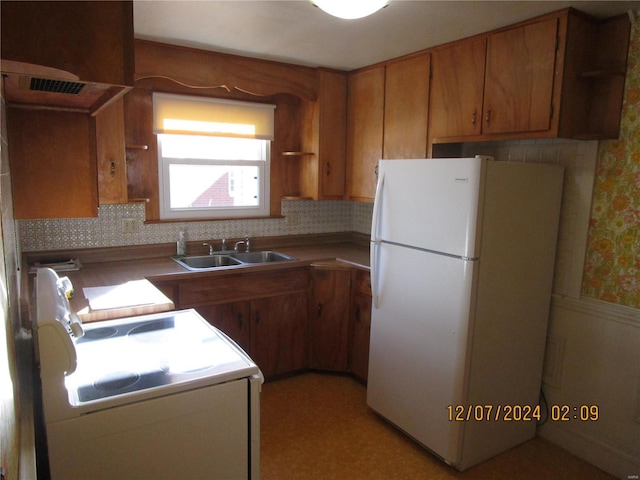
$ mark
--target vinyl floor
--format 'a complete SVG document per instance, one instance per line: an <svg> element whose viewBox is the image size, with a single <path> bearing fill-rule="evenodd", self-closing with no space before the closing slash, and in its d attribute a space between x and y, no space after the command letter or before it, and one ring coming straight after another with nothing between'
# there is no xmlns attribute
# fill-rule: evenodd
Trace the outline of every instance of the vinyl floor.
<svg viewBox="0 0 640 480"><path fill-rule="evenodd" d="M613 477L542 438L537 437L461 473L450 467L412 441L370 410L366 404L366 388L349 376L308 373L284 379L268 382L263 385L261 401L261 480L389 480L393 479L438 480L460 479L505 480L611 480Z"/></svg>

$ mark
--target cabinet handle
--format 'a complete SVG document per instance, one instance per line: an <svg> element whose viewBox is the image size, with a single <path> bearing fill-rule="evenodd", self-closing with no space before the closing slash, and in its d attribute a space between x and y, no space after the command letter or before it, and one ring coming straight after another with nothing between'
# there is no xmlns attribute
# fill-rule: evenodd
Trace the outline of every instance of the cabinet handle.
<svg viewBox="0 0 640 480"><path fill-rule="evenodd" d="M487 111L485 119L487 124L490 124L491 118L491 114L492 110L490 106Z"/></svg>
<svg viewBox="0 0 640 480"><path fill-rule="evenodd" d="M242 314L238 314L238 325L240 329L242 329L243 323L243 316Z"/></svg>
<svg viewBox="0 0 640 480"><path fill-rule="evenodd" d="M330 176L331 172L331 165L328 161L326 164L326 175L329 176Z"/></svg>
<svg viewBox="0 0 640 480"><path fill-rule="evenodd" d="M477 109L474 109L474 111L472 115L472 122L471 122L473 126L475 126L477 122Z"/></svg>
<svg viewBox="0 0 640 480"><path fill-rule="evenodd" d="M115 159L114 161L113 157L110 162L110 173L111 177L115 177L116 173Z"/></svg>

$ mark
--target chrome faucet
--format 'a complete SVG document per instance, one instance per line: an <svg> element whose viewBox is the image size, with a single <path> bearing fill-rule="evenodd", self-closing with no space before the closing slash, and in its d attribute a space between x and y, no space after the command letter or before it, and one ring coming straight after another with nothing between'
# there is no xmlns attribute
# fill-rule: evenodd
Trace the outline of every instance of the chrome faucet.
<svg viewBox="0 0 640 480"><path fill-rule="evenodd" d="M238 252L239 250L239 245L244 245L245 247L245 252L249 252L250 250L250 240L249 236L245 236L245 240L236 242L234 247L234 251Z"/></svg>
<svg viewBox="0 0 640 480"><path fill-rule="evenodd" d="M215 252L213 245L209 243L203 243L203 246L208 246L209 248L209 255L213 255ZM226 239L221 239L221 250L219 251L223 252L227 250Z"/></svg>

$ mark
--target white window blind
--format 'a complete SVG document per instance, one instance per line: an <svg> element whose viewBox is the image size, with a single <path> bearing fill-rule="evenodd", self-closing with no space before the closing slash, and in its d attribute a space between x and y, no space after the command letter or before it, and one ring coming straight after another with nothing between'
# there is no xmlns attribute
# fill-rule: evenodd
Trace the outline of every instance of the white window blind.
<svg viewBox="0 0 640 480"><path fill-rule="evenodd" d="M274 113L275 105L188 96L160 93L153 93L154 133L159 134L203 135L273 140L274 136Z"/></svg>

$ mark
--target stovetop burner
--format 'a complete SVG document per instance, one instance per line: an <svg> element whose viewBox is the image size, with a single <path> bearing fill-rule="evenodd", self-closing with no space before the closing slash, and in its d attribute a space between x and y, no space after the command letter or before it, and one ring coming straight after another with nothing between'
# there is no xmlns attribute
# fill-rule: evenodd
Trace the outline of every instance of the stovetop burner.
<svg viewBox="0 0 640 480"><path fill-rule="evenodd" d="M95 340L108 338L113 336L117 334L118 329L113 327L102 327L104 328L99 328L86 331L83 338L90 340Z"/></svg>
<svg viewBox="0 0 640 480"><path fill-rule="evenodd" d="M92 323L85 325L85 335L74 342L77 356L77 370L64 379L71 403L78 406L91 401L111 399L116 403L115 397L130 398L135 393L137 398L154 397L165 387L172 386L173 391L194 384L201 385L238 375L240 370L255 371L257 367L246 360L213 328L194 311L186 310L167 314L108 321L104 324Z"/></svg>
<svg viewBox="0 0 640 480"><path fill-rule="evenodd" d="M139 381L140 375L134 372L113 372L104 377L97 380L94 383L95 388L102 391L106 391L121 390L130 387Z"/></svg>

